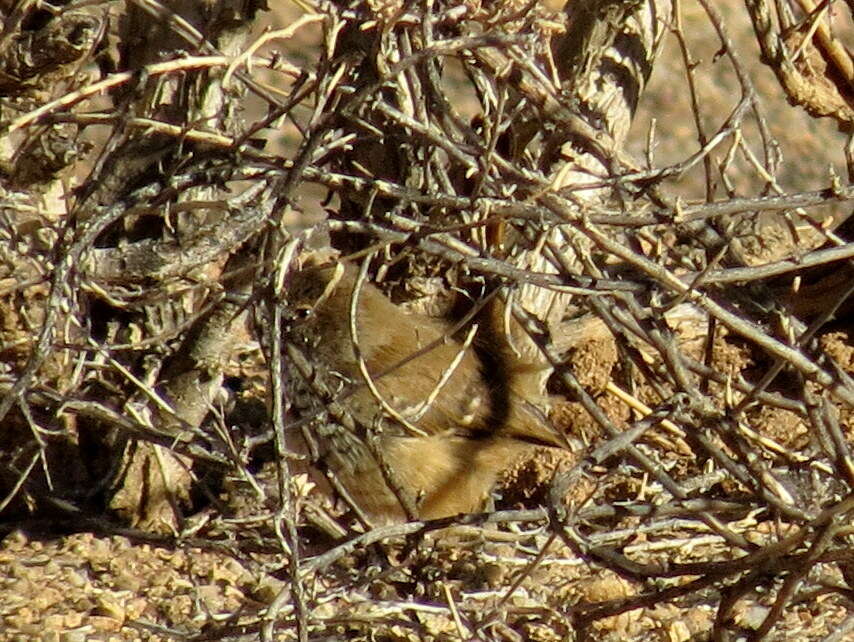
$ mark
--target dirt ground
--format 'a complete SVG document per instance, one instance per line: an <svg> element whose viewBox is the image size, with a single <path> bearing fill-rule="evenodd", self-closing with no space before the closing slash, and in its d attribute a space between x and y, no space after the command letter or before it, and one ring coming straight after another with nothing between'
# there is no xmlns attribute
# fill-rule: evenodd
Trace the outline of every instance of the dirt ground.
<svg viewBox="0 0 854 642"><path fill-rule="evenodd" d="M291 609L292 585L278 549L280 540L271 527L275 516L242 479L224 483L219 510L213 506L193 517L187 532L174 539L122 528L98 519L28 522L8 530L0 545L0 640L256 640L267 608L283 597ZM382 640L470 639L477 632L494 640L573 640L573 605L623 600L641 594L642 585L587 563L563 543L549 536L541 519L493 526L473 525L390 538L369 546L349 547L309 523L301 527L304 589L312 606L312 617L324 621L323 639ZM659 602L587 623L586 635L595 640L706 640L715 618L714 601L700 592L690 602ZM854 590L846 587L845 565L817 564L811 572L819 583L838 590L819 592L788 607L770 640L845 640L854 637L851 618ZM665 559L673 563L726 556L724 541L699 525L674 522L671 527L648 535L642 528L626 540L623 551L639 561ZM576 463L577 458L545 447L538 455L508 471L500 489L497 509L525 509L543 503L551 475ZM614 422L625 426L634 412L605 389L619 361L612 343L597 339L574 348L583 383ZM613 500L656 496L660 489L644 488L638 476L619 467L595 480L587 479L573 487L567 503L581 506L593 495ZM682 435L661 428L648 433L642 440L657 452L662 466L688 475L701 472L702 463L695 460ZM796 451L804 447L806 427L791 413L765 410L750 419L752 427L784 448ZM580 442L596 444L600 432L591 417L577 403L564 403L555 408L554 421ZM746 632L758 627L773 604L768 595L756 594L732 606L732 622ZM746 350L721 338L715 352L717 362L745 372L753 364ZM757 543L774 540L787 525L775 521L758 522L747 514L739 528ZM308 509L341 516L341 509L302 480ZM851 355L849 333L837 330L822 337L830 352ZM275 491L273 466L269 463L253 478L268 493L267 506ZM614 537L638 527L641 521L628 515L611 522ZM653 392L638 390L637 396L650 402ZM293 631L280 631L275 639L292 639Z"/></svg>

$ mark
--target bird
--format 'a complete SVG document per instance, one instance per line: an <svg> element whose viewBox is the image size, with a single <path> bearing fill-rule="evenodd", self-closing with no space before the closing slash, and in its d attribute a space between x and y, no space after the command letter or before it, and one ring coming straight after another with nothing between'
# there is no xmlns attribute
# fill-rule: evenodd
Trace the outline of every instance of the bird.
<svg viewBox="0 0 854 642"><path fill-rule="evenodd" d="M453 338L451 321L408 312L396 305L372 282L359 280L359 268L351 262L307 266L293 273L287 283L284 342L288 352L287 395L303 427L298 439L372 524L390 524L412 519L436 519L483 509L500 474L541 446L561 446L565 443L535 406L516 394L495 366L499 359L482 359L483 349L475 350L471 341Z"/></svg>

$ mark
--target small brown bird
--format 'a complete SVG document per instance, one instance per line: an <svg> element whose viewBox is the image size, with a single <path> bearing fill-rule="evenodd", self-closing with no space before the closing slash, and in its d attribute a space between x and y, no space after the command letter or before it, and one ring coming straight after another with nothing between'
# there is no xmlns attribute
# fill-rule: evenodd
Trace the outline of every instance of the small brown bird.
<svg viewBox="0 0 854 642"><path fill-rule="evenodd" d="M286 339L291 371L288 389L296 413L308 422L303 432L314 456L325 465L362 511L376 523L400 521L409 517L432 519L481 509L500 473L540 445L561 445L561 441L534 408L515 396L510 385L492 383L473 347L450 338L448 322L404 312L367 281L355 293L358 271L351 263L331 266L306 268L293 275L286 294L290 318ZM350 310L354 295L358 297L354 318Z"/></svg>

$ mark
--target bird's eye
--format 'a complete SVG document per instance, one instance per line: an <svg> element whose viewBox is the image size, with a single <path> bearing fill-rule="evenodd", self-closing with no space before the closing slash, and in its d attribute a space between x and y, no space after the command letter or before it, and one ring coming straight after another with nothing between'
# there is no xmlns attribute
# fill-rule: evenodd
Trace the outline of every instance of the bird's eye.
<svg viewBox="0 0 854 642"><path fill-rule="evenodd" d="M291 310L291 314L292 320L298 322L305 321L311 318L314 313L314 309L310 306L301 305L299 306L294 306Z"/></svg>

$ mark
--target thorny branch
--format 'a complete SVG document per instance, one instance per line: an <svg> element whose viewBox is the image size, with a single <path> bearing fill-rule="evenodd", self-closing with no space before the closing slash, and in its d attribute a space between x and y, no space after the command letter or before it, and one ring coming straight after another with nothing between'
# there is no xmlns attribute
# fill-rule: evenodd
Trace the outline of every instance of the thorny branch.
<svg viewBox="0 0 854 642"><path fill-rule="evenodd" d="M222 511L223 474L246 480L267 512L242 534L223 516L194 531L275 552L288 582L264 612L246 616L245 626L269 639L291 627L301 639L338 634L340 626L423 627L417 612L439 614L483 639L498 639L493 626L522 627L533 611L514 610L515 592L526 589L544 623L557 613L563 627L595 632L605 618L671 601L686 610L699 600L716 611L709 623L717 640L745 629L754 640L787 626L787 609L817 587L820 573L851 575L852 462L849 425L854 407L849 323L854 240L843 222L854 188L834 175L807 185L789 181L749 56L710 2L692 14L687 2L589 0L551 11L545 3L311 2L290 27L249 39L256 6L238 19L199 4L186 14L149 0L133 3L133 18L167 40L163 58L133 50L128 32L108 65L83 67L109 29L97 19L60 11L44 33L27 33L26 2L3 20L0 88L12 87L0 113L4 148L33 162L26 172L4 158L0 164L0 304L10 320L1 332L0 419L9 429L0 448L0 514L63 510L78 516L99 502L142 528L185 534L196 488ZM506 505L493 512L375 529L332 473L327 482L349 508L314 497L302 469L324 466L307 417L295 418L284 390L289 371L306 378L328 417L371 443L372 426L357 426L345 402L314 375L313 356L281 341L288 280L301 255L319 247L363 264L356 291L369 278L412 309L455 314L453 302L500 299L512 345L533 373L530 392L568 439L570 462L531 492L545 507ZM850 59L834 35L840 6L805 2L744 2L763 55L792 101L850 127ZM493 554L512 569L498 607L483 609L475 592L443 590L439 607L406 593L384 603L364 597L378 586L407 586L445 549L448 530L483 543L479 563ZM656 132L672 136L666 112L649 134L646 159L633 157L632 124L671 32L683 66L670 80L688 95L684 124L697 140L658 162ZM576 564L622 578L631 591L614 599L536 591L535 571L569 562L551 552L562 543ZM712 70L700 63L696 30L707 32L739 95L722 106L704 97ZM63 488L50 453L71 443L92 460L86 489ZM14 56L36 42L61 36L65 44L52 59ZM615 354L597 383L582 359L596 345ZM455 319L464 349L479 347L471 315ZM242 393L253 390L266 419L253 426ZM253 472L273 460L277 482L266 489ZM763 618L749 626L738 620L745 604L761 606ZM348 324L356 355L360 351L354 298ZM291 451L288 436L303 431L309 453ZM342 540L321 548L312 537L321 532ZM851 589L839 585L833 597L849 605ZM388 417L396 418L391 403L372 389ZM416 515L412 499L397 493L410 518ZM361 386L378 378L363 364ZM772 257L763 242L781 238ZM334 618L315 605L337 605Z"/></svg>

